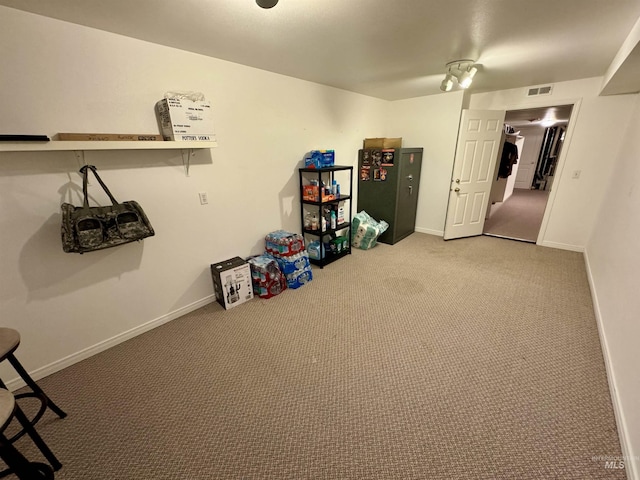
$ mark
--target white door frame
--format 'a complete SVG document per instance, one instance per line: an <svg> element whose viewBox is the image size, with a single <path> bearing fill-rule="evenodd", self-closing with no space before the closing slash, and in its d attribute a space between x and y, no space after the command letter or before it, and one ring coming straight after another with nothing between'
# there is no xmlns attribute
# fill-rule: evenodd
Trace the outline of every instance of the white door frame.
<svg viewBox="0 0 640 480"><path fill-rule="evenodd" d="M504 107L504 111L523 110L532 108L551 107L562 105L573 105L570 117L565 134L565 138L563 144L556 166L553 185L549 194L539 233L536 242L537 245L543 245L546 232L558 189L561 182L566 158L569 151L582 100L581 98L561 99L556 99L544 98L534 102L508 105Z"/></svg>

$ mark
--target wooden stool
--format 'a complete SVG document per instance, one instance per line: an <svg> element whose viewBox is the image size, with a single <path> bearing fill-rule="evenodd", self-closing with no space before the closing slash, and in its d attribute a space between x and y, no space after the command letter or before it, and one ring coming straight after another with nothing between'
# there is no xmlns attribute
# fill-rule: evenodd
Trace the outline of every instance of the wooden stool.
<svg viewBox="0 0 640 480"><path fill-rule="evenodd" d="M31 377L16 358L14 354L20 343L20 335L18 331L14 329L0 327L0 361L7 359L20 376L30 388L31 392L15 395L15 399L27 397L35 397L39 399L41 403L39 410L31 421L31 425L36 425L48 407L60 418L64 418L68 415L56 405L44 392ZM19 433L9 439L12 442L24 435L25 431L23 428ZM4 382L0 378L0 387L6 389Z"/></svg>
<svg viewBox="0 0 640 480"><path fill-rule="evenodd" d="M4 389L0 389L0 456L10 469L0 472L0 477L13 473L21 480L45 480L54 479L53 469L57 470L62 467L57 459L36 431L17 404L12 393ZM36 462L30 462L13 446L13 442L5 437L4 430L14 417L14 416L33 440L43 454L51 464L51 466Z"/></svg>

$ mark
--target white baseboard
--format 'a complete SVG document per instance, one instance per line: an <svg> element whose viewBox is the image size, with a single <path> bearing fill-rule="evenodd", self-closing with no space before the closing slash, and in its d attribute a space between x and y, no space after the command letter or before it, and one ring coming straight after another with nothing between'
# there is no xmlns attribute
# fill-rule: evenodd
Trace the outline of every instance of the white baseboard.
<svg viewBox="0 0 640 480"><path fill-rule="evenodd" d="M34 380L38 380L110 348L132 338L155 328L215 301L215 295L211 295L136 327L101 342L30 372L29 373ZM13 391L25 386L25 382L19 377L5 383L8 389Z"/></svg>
<svg viewBox="0 0 640 480"><path fill-rule="evenodd" d="M415 232L428 234L443 237L444 233L444 231L435 230L419 227L415 227Z"/></svg>
<svg viewBox="0 0 640 480"><path fill-rule="evenodd" d="M612 403L623 457L625 461L625 469L628 480L640 480L635 471L634 458L630 449L630 442L628 436L628 430L620 404L610 358L608 346L604 332L599 304L598 297L593 278L588 255L588 250L584 249L584 257L587 275L593 303L595 316L602 349Z"/></svg>
<svg viewBox="0 0 640 480"><path fill-rule="evenodd" d="M579 252L585 252L585 247L583 246L568 244L561 243L548 241L544 241L538 244L547 247L559 249L572 251Z"/></svg>

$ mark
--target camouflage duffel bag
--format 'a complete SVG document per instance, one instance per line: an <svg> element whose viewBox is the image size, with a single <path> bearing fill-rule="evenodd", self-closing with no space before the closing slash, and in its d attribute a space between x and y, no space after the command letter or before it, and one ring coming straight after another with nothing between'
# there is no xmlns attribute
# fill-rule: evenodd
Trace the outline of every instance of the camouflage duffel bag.
<svg viewBox="0 0 640 480"><path fill-rule="evenodd" d="M99 250L123 244L141 240L155 234L154 230L141 206L134 201L117 202L97 173L96 166L86 165L79 170L83 177L83 189L84 199L83 206L79 207L66 203L61 204L62 216L61 234L63 250L69 253L81 253ZM90 207L88 199L88 173L90 169L112 202L112 205Z"/></svg>

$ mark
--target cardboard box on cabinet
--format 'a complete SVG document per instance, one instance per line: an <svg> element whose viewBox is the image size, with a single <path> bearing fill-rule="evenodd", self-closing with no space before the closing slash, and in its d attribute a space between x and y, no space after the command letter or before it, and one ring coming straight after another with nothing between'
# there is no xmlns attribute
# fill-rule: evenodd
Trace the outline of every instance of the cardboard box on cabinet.
<svg viewBox="0 0 640 480"><path fill-rule="evenodd" d="M402 137L398 138L364 138L363 149L398 149L402 148Z"/></svg>

